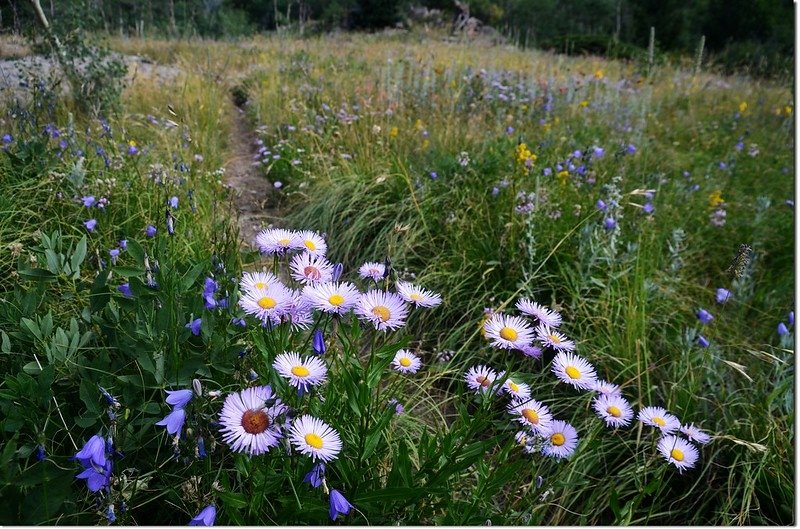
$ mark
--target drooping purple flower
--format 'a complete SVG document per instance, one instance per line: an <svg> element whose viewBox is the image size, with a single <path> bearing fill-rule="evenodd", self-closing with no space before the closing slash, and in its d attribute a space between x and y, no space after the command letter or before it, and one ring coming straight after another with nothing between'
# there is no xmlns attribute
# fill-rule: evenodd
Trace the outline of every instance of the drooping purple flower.
<svg viewBox="0 0 800 529"><path fill-rule="evenodd" d="M319 462L312 466L311 470L307 473L303 479L303 482L311 484L315 488L319 488L321 485L324 477L325 469L325 463Z"/></svg>
<svg viewBox="0 0 800 529"><path fill-rule="evenodd" d="M593 154L595 158L602 158L604 155L604 149L601 147L597 146L593 148Z"/></svg>
<svg viewBox="0 0 800 529"><path fill-rule="evenodd" d="M176 409L183 408L187 403L191 401L193 394L192 390L186 389L181 390L166 390L167 395L165 402L171 406Z"/></svg>
<svg viewBox="0 0 800 529"><path fill-rule="evenodd" d="M499 195L500 189L497 187L493 187L491 193L492 197L496 197Z"/></svg>
<svg viewBox="0 0 800 529"><path fill-rule="evenodd" d="M232 318L231 320L231 324L232 324L239 327L246 327L246 321L242 318Z"/></svg>
<svg viewBox="0 0 800 529"><path fill-rule="evenodd" d="M697 318L702 322L700 323L706 324L710 323L714 318L707 310L701 308L696 312Z"/></svg>
<svg viewBox="0 0 800 529"><path fill-rule="evenodd" d="M198 437L197 442L197 457L201 459L206 457L207 456L204 439L203 437Z"/></svg>
<svg viewBox="0 0 800 529"><path fill-rule="evenodd" d="M732 295L730 291L724 288L718 288L716 291L716 302L720 304L727 302L730 299Z"/></svg>
<svg viewBox="0 0 800 529"><path fill-rule="evenodd" d="M321 355L325 353L326 349L324 340L324 336L321 329L316 329L313 336L312 345L313 350L316 354Z"/></svg>
<svg viewBox="0 0 800 529"><path fill-rule="evenodd" d="M97 226L98 222L96 219L90 219L86 221L83 224L85 227L89 232L93 232Z"/></svg>
<svg viewBox="0 0 800 529"><path fill-rule="evenodd" d="M217 291L219 287L217 283L214 279L210 277L206 277L204 283L203 297L205 306L207 309L211 309L215 308L218 304L214 297L214 295Z"/></svg>
<svg viewBox="0 0 800 529"><path fill-rule="evenodd" d="M336 263L333 269L331 282L337 282L341 276L341 275L343 271L343 264L341 263Z"/></svg>
<svg viewBox="0 0 800 529"><path fill-rule="evenodd" d="M698 335L697 340L699 346L703 348L705 348L709 347L710 343L708 339L704 336L702 335Z"/></svg>
<svg viewBox="0 0 800 529"><path fill-rule="evenodd" d="M109 252L111 259L112 264L115 265L118 257L120 253L119 249L114 248L114 249L109 250Z"/></svg>
<svg viewBox="0 0 800 529"><path fill-rule="evenodd" d="M551 176L552 174L552 168L548 167L545 167L543 170L543 175L546 176Z"/></svg>
<svg viewBox="0 0 800 529"><path fill-rule="evenodd" d="M353 507L341 493L335 489L332 489L329 497L330 505L329 513L331 520L336 520L339 514L348 515L350 511Z"/></svg>
<svg viewBox="0 0 800 529"><path fill-rule="evenodd" d="M429 175L432 180L436 180L438 177L438 173L435 171L431 171L430 170Z"/></svg>
<svg viewBox="0 0 800 529"><path fill-rule="evenodd" d="M123 239L119 241L119 248L124 251L125 250L127 250L127 240L125 239Z"/></svg>
<svg viewBox="0 0 800 529"><path fill-rule="evenodd" d="M648 202L644 204L643 209L644 212L649 215L653 213L655 208L652 202Z"/></svg>
<svg viewBox="0 0 800 529"><path fill-rule="evenodd" d="M213 526L215 522L216 514L216 507L213 505L209 505L203 509L193 518L192 518L188 524L190 526Z"/></svg>
<svg viewBox="0 0 800 529"><path fill-rule="evenodd" d="M95 435L89 439L81 450L75 454L74 458L82 463L85 467L93 465L98 467L102 467L106 464L105 441L100 435Z"/></svg>
<svg viewBox="0 0 800 529"><path fill-rule="evenodd" d="M612 217L607 217L604 221L604 228L609 231L613 230L617 227L617 223L615 219Z"/></svg>
<svg viewBox="0 0 800 529"><path fill-rule="evenodd" d="M112 468L112 464L111 460L107 460L105 464L101 466L96 466L89 462L80 461L84 467L84 471L74 476L79 479L87 479L87 487L90 492L96 492L103 488L108 488L110 485L110 479Z"/></svg>
<svg viewBox="0 0 800 529"><path fill-rule="evenodd" d="M196 336L200 335L202 322L202 318L197 318L185 324L185 328L191 329L192 334Z"/></svg>
<svg viewBox="0 0 800 529"><path fill-rule="evenodd" d="M787 316L788 321L789 325L794 325L795 317L794 312L792 311L790 311Z"/></svg>
<svg viewBox="0 0 800 529"><path fill-rule="evenodd" d="M128 298L132 298L133 294L129 283L125 283L118 286L117 289L124 296Z"/></svg>
<svg viewBox="0 0 800 529"><path fill-rule="evenodd" d="M10 134L4 134L2 137L2 141L7 145L13 142L13 136Z"/></svg>
<svg viewBox="0 0 800 529"><path fill-rule="evenodd" d="M109 524L113 524L116 520L115 510L114 509L114 505L110 504L107 509L106 512L106 517L109 523Z"/></svg>
<svg viewBox="0 0 800 529"><path fill-rule="evenodd" d="M169 200L169 204L172 209L176 209L178 208L179 200L177 196L171 196Z"/></svg>
<svg viewBox="0 0 800 529"><path fill-rule="evenodd" d="M786 325L782 322L780 322L777 327L777 331L778 335L783 336L790 334L790 333Z"/></svg>
<svg viewBox="0 0 800 529"><path fill-rule="evenodd" d="M117 408L121 406L117 398L115 397L109 392L104 388L102 386L98 386L101 393L109 406Z"/></svg>
<svg viewBox="0 0 800 529"><path fill-rule="evenodd" d="M167 428L167 432L171 435L177 435L179 438L186 419L186 411L182 408L175 408L163 419L155 424L158 426L164 426Z"/></svg>
<svg viewBox="0 0 800 529"><path fill-rule="evenodd" d="M157 230L155 226L151 225L148 225L145 230L145 235L149 238L151 238L155 236Z"/></svg>
<svg viewBox="0 0 800 529"><path fill-rule="evenodd" d="M626 153L631 155L636 153L637 151L637 147L632 144L628 144L626 148Z"/></svg>
<svg viewBox="0 0 800 529"><path fill-rule="evenodd" d="M90 208L91 207L96 203L96 199L94 196L88 195L90 196L85 196L81 198L84 207Z"/></svg>
<svg viewBox="0 0 800 529"><path fill-rule="evenodd" d="M132 156L137 154L139 151L137 147L135 145L129 144L128 148L127 149L127 153Z"/></svg>

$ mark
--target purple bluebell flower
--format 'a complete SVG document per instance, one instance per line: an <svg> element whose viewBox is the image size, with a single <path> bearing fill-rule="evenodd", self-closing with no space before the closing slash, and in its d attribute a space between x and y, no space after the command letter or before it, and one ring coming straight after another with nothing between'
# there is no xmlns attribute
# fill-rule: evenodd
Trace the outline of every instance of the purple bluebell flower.
<svg viewBox="0 0 800 529"><path fill-rule="evenodd" d="M84 471L74 476L79 479L87 479L87 487L90 492L96 492L103 488L109 488L110 484L110 479L112 468L112 464L111 460L107 460L104 465L98 466L93 465L91 462L80 462L84 467Z"/></svg>
<svg viewBox="0 0 800 529"><path fill-rule="evenodd" d="M185 324L185 328L191 329L192 334L196 336L200 335L202 322L202 318L197 318Z"/></svg>
<svg viewBox="0 0 800 529"><path fill-rule="evenodd" d="M145 230L145 235L149 238L150 238L154 237L157 231L156 227L152 225L148 225Z"/></svg>
<svg viewBox="0 0 800 529"><path fill-rule="evenodd" d="M724 170L728 168L728 164L723 161L720 161L719 164L719 169Z"/></svg>
<svg viewBox="0 0 800 529"><path fill-rule="evenodd" d="M6 145L12 143L13 141L13 136L10 134L5 134L2 136L2 140Z"/></svg>
<svg viewBox="0 0 800 529"><path fill-rule="evenodd" d="M258 378L258 374L252 369L250 369L250 370L247 376L248 376L248 380L252 381L250 382L257 380Z"/></svg>
<svg viewBox="0 0 800 529"><path fill-rule="evenodd" d="M206 309L212 309L217 306L217 302L214 298L214 294L218 291L218 284L214 279L210 277L206 277L204 283L203 297Z"/></svg>
<svg viewBox="0 0 800 529"><path fill-rule="evenodd" d="M213 505L209 505L203 509L193 518L192 518L188 524L190 526L213 526L215 522L216 514L216 507Z"/></svg>
<svg viewBox="0 0 800 529"><path fill-rule="evenodd" d="M353 507L341 493L335 489L332 489L329 497L330 505L329 513L331 520L336 520L339 514L348 515L350 511Z"/></svg>
<svg viewBox="0 0 800 529"><path fill-rule="evenodd" d="M137 154L139 152L138 148L134 145L129 145L127 149L127 153L132 156Z"/></svg>
<svg viewBox="0 0 800 529"><path fill-rule="evenodd" d="M114 505L110 504L107 509L106 512L106 517L109 523L109 524L113 524L116 520L115 510L114 509Z"/></svg>
<svg viewBox="0 0 800 529"><path fill-rule="evenodd" d="M787 316L788 321L789 325L794 325L795 317L794 312L792 311L790 311Z"/></svg>
<svg viewBox="0 0 800 529"><path fill-rule="evenodd" d="M131 288L129 283L125 283L118 286L117 289L124 296L128 298L132 298L133 296Z"/></svg>
<svg viewBox="0 0 800 529"><path fill-rule="evenodd" d="M331 281L335 282L340 280L339 279L343 271L343 264L341 263L336 263L333 268L332 277Z"/></svg>
<svg viewBox="0 0 800 529"><path fill-rule="evenodd" d="M649 215L653 213L655 208L654 209L654 205L650 202L647 202L643 207L643 211L647 214Z"/></svg>
<svg viewBox="0 0 800 529"><path fill-rule="evenodd" d="M706 324L710 323L714 318L707 310L701 308L696 312L697 318L702 322L700 323Z"/></svg>
<svg viewBox="0 0 800 529"><path fill-rule="evenodd" d="M207 455L206 451L205 446L204 438L202 436L197 438L197 457L200 459L205 458Z"/></svg>
<svg viewBox="0 0 800 529"><path fill-rule="evenodd" d="M727 302L731 297L732 295L730 291L724 288L717 288L716 291L716 302L720 304Z"/></svg>
<svg viewBox="0 0 800 529"><path fill-rule="evenodd" d="M548 167L545 167L543 170L543 175L546 176L551 176L552 174L552 168Z"/></svg>
<svg viewBox="0 0 800 529"><path fill-rule="evenodd" d="M167 432L171 435L177 435L179 438L186 419L186 411L182 408L175 408L164 419L154 424L158 426L164 426L167 428Z"/></svg>
<svg viewBox="0 0 800 529"><path fill-rule="evenodd" d="M632 144L628 144L626 148L626 153L631 155L636 153L637 151L637 147Z"/></svg>
<svg viewBox="0 0 800 529"><path fill-rule="evenodd" d="M544 482L543 476L539 475L538 475L536 479L536 487L540 489L543 484L543 480Z"/></svg>
<svg viewBox="0 0 800 529"><path fill-rule="evenodd" d="M319 462L312 466L311 470L304 477L302 482L311 484L315 488L319 488L323 482L325 471L325 463Z"/></svg>
<svg viewBox="0 0 800 529"><path fill-rule="evenodd" d="M319 329L316 329L313 335L312 348L316 354L321 355L325 353L326 349L323 332Z"/></svg>
<svg viewBox="0 0 800 529"><path fill-rule="evenodd" d="M703 348L705 348L709 347L710 343L708 339L704 336L702 335L698 335L697 338L698 345Z"/></svg>
<svg viewBox="0 0 800 529"><path fill-rule="evenodd" d="M118 257L120 253L119 249L114 248L114 249L109 250L109 252L111 259L112 264L115 265Z"/></svg>
<svg viewBox="0 0 800 529"><path fill-rule="evenodd" d="M105 441L100 435L95 435L89 439L81 450L75 454L74 458L82 463L85 467L93 465L98 467L102 467L106 464Z"/></svg>
<svg viewBox="0 0 800 529"><path fill-rule="evenodd" d="M93 232L97 226L98 222L96 219L90 219L86 221L83 224L85 227L89 232Z"/></svg>
<svg viewBox="0 0 800 529"><path fill-rule="evenodd" d="M232 318L231 320L231 324L232 324L239 327L246 327L246 321L242 318Z"/></svg>
<svg viewBox="0 0 800 529"><path fill-rule="evenodd" d="M777 327L777 331L778 335L783 336L790 334L790 332L787 327L783 322L780 322Z"/></svg>
<svg viewBox="0 0 800 529"><path fill-rule="evenodd" d="M429 175L432 180L436 180L438 177L438 173L435 171L431 171L430 170Z"/></svg>
<svg viewBox="0 0 800 529"><path fill-rule="evenodd" d="M515 129L511 126L508 126L506 129L506 134L510 135L514 133Z"/></svg>
<svg viewBox="0 0 800 529"><path fill-rule="evenodd" d="M192 390L186 389L181 390L166 390L167 395L165 402L171 406L176 409L182 408L191 401L193 394Z"/></svg>
<svg viewBox="0 0 800 529"><path fill-rule="evenodd" d="M172 196L169 200L169 206L173 209L177 209L179 204L179 200L177 196Z"/></svg>
<svg viewBox="0 0 800 529"><path fill-rule="evenodd" d="M95 204L96 200L97 199L93 196L89 195L90 196L85 196L81 198L84 207L90 208L91 207Z"/></svg>
<svg viewBox="0 0 800 529"><path fill-rule="evenodd" d="M124 251L125 250L127 250L127 240L125 239L123 239L119 241L119 248Z"/></svg>
<svg viewBox="0 0 800 529"><path fill-rule="evenodd" d="M117 398L115 397L109 392L104 388L102 386L98 386L101 393L106 401L108 405L117 408L121 406Z"/></svg>
<svg viewBox="0 0 800 529"><path fill-rule="evenodd" d="M500 189L497 187L493 187L491 193L492 197L496 197L499 195Z"/></svg>
<svg viewBox="0 0 800 529"><path fill-rule="evenodd" d="M605 150L601 147L597 146L593 148L593 154L595 158L602 158L604 155Z"/></svg>
<svg viewBox="0 0 800 529"><path fill-rule="evenodd" d="M45 447L43 445L39 444L36 448L36 457L37 461L41 461L45 460L47 456L46 455Z"/></svg>
<svg viewBox="0 0 800 529"><path fill-rule="evenodd" d="M615 219L612 217L607 217L604 221L604 228L609 231L613 230L617 227L617 223Z"/></svg>
<svg viewBox="0 0 800 529"><path fill-rule="evenodd" d="M607 205L602 199L598 199L596 203L596 208L601 211L605 211L607 209Z"/></svg>

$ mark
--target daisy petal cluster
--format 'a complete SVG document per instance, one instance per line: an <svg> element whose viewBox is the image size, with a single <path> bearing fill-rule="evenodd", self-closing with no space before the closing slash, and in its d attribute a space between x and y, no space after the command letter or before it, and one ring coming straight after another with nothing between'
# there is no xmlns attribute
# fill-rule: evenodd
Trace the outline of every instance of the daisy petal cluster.
<svg viewBox="0 0 800 529"><path fill-rule="evenodd" d="M327 313L343 315L350 311L358 302L360 295L359 291L352 283L346 282L332 282L305 286L303 290L303 295L310 305L317 309Z"/></svg>
<svg viewBox="0 0 800 529"><path fill-rule="evenodd" d="M295 420L289 432L289 438L291 443L300 453L310 456L313 461L320 460L327 463L337 458L342 449L342 443L339 433L320 419L307 415L303 415Z"/></svg>
<svg viewBox="0 0 800 529"><path fill-rule="evenodd" d="M304 248L303 242L295 231L276 228L264 230L257 234L256 239L256 243L261 253L268 255L283 255L294 250L299 250Z"/></svg>
<svg viewBox="0 0 800 529"><path fill-rule="evenodd" d="M223 439L234 451L255 455L263 454L279 444L279 440L282 436L281 429L277 419L289 409L274 396L270 386L266 385L246 389L227 396L220 415L220 421Z"/></svg>
<svg viewBox="0 0 800 529"><path fill-rule="evenodd" d="M307 391L313 386L321 385L326 379L327 375L327 368L324 362L317 357L311 357L301 358L299 353L290 351L279 354L275 359L273 363L273 368L282 376L287 379L290 385L297 388L301 391Z"/></svg>
<svg viewBox="0 0 800 529"><path fill-rule="evenodd" d="M559 380L578 389L587 390L592 389L597 380L595 368L585 359L572 353L561 352L556 355L553 361L552 368L553 372Z"/></svg>
<svg viewBox="0 0 800 529"><path fill-rule="evenodd" d="M497 392L497 388L493 388L493 386L498 377L497 372L487 366L481 365L470 367L470 369L465 373L465 380L470 389L477 392L482 393L493 389Z"/></svg>
<svg viewBox="0 0 800 529"><path fill-rule="evenodd" d="M404 325L408 312L408 307L400 296L394 293L378 290L373 290L361 295L355 308L355 312L359 318L372 323L377 330L381 331L394 330Z"/></svg>
<svg viewBox="0 0 800 529"><path fill-rule="evenodd" d="M665 435L659 441L657 446L658 450L667 461L677 467L681 474L684 470L690 469L694 467L699 457L699 453L696 447L687 441L675 435Z"/></svg>
<svg viewBox="0 0 800 529"><path fill-rule="evenodd" d="M680 426L679 430L682 434L686 436L688 440L700 444L708 444L711 440L711 436L693 424L684 425Z"/></svg>
<svg viewBox="0 0 800 529"><path fill-rule="evenodd" d="M308 254L321 257L325 256L327 251L327 244L324 238L314 231L304 230L297 233L297 237L302 245L302 250Z"/></svg>
<svg viewBox="0 0 800 529"><path fill-rule="evenodd" d="M530 399L524 401L515 399L508 406L509 413L516 416L516 420L529 428L535 433L543 436L547 434L551 427L553 421L553 417L548 407L542 403L536 400Z"/></svg>
<svg viewBox="0 0 800 529"><path fill-rule="evenodd" d="M401 348L396 354L392 362L392 364L395 370L401 373L415 373L421 368L421 359L417 356Z"/></svg>
<svg viewBox="0 0 800 529"><path fill-rule="evenodd" d="M362 279L371 279L377 283L383 280L386 272L386 267L383 263L373 262L367 262L360 266L358 273Z"/></svg>
<svg viewBox="0 0 800 529"><path fill-rule="evenodd" d="M669 413L665 409L660 407L651 406L643 408L639 411L638 418L643 424L657 428L664 434L669 434L679 429L681 424L677 417Z"/></svg>
<svg viewBox="0 0 800 529"><path fill-rule="evenodd" d="M628 426L632 421L634 414L632 407L621 395L609 395L603 394L593 400L593 407L598 416L605 421L606 425L613 428Z"/></svg>
<svg viewBox="0 0 800 529"><path fill-rule="evenodd" d="M516 316L510 316L497 313L493 315L485 322L483 327L486 338L490 340L493 347L504 349L521 349L526 346L530 346L533 339L533 328L525 321L521 318Z"/></svg>
<svg viewBox="0 0 800 529"><path fill-rule="evenodd" d="M573 454L578 445L578 435L576 429L567 422L559 420L553 420L551 424L550 428L545 437L545 442L542 447L542 452L544 455L558 459L566 458Z"/></svg>
<svg viewBox="0 0 800 529"><path fill-rule="evenodd" d="M550 327L555 328L560 326L562 322L562 318L560 314L540 304L526 298L522 298L516 302L516 307L520 312L537 320L537 323Z"/></svg>
<svg viewBox="0 0 800 529"><path fill-rule="evenodd" d="M442 302L442 297L438 294L407 282L399 281L396 283L397 293L407 302L415 306L429 308L437 306Z"/></svg>
<svg viewBox="0 0 800 529"><path fill-rule="evenodd" d="M290 264L291 276L293 279L303 284L312 284L328 282L332 280L333 266L324 256L304 252L294 256Z"/></svg>
<svg viewBox="0 0 800 529"><path fill-rule="evenodd" d="M543 345L560 352L571 352L575 350L575 345L573 341L568 339L565 335L544 324L540 324L536 329L536 337Z"/></svg>

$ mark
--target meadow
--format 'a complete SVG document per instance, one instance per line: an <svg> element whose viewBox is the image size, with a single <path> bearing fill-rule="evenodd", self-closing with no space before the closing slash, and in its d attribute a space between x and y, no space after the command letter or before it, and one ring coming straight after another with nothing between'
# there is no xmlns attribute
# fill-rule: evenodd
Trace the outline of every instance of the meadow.
<svg viewBox="0 0 800 529"><path fill-rule="evenodd" d="M749 525L794 523L794 81L717 75L707 67L663 61L611 61L415 35L340 35L310 38L273 35L234 42L110 38L110 48L176 69L174 78L130 77L116 111L89 115L46 83L30 82L25 96L6 103L0 126L0 328L1 524L35 524L370 525ZM237 197L252 190L230 184L233 166L263 180L258 240L237 213Z"/></svg>

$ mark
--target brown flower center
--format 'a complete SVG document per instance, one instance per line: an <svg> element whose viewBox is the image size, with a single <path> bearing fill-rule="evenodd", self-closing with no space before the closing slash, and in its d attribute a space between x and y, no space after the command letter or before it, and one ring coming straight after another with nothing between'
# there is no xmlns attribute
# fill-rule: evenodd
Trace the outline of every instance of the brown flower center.
<svg viewBox="0 0 800 529"><path fill-rule="evenodd" d="M270 421L268 415L262 410L248 410L243 413L241 424L243 428L247 433L254 434L258 434L264 432L269 427Z"/></svg>

